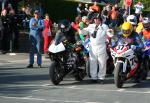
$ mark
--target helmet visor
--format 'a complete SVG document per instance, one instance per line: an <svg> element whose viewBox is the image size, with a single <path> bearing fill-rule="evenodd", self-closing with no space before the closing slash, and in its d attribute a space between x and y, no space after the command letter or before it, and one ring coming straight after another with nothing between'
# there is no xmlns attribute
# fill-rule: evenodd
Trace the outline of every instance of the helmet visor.
<svg viewBox="0 0 150 103"><path fill-rule="evenodd" d="M150 27L150 23L144 23L143 26L145 29L149 29Z"/></svg>
<svg viewBox="0 0 150 103"><path fill-rule="evenodd" d="M122 33L125 34L130 34L131 32L130 28L129 30L122 30Z"/></svg>

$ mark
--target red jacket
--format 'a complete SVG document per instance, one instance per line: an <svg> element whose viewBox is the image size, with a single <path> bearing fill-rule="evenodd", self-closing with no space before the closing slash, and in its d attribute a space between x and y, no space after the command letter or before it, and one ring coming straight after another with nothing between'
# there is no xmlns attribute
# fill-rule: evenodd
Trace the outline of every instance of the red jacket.
<svg viewBox="0 0 150 103"><path fill-rule="evenodd" d="M49 21L45 19L43 20L44 24L45 28L44 27L43 33L44 35L50 32L51 31L52 23L52 22L49 18Z"/></svg>

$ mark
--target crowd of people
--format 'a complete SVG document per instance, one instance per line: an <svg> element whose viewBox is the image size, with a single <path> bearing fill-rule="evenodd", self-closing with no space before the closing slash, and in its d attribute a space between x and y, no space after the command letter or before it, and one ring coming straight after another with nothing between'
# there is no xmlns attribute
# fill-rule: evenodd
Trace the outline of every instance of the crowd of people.
<svg viewBox="0 0 150 103"><path fill-rule="evenodd" d="M8 9L4 9L2 10L0 20L1 24L0 28L1 28L0 32L1 30L0 39L0 50L1 50L0 52L4 54L8 52L8 51L12 52L13 48L14 50L18 49L18 40L19 36L18 25L18 18L15 14L15 11L10 4L9 4L7 8ZM13 39L13 43L12 41Z"/></svg>
<svg viewBox="0 0 150 103"><path fill-rule="evenodd" d="M17 10L16 11L10 3L9 3L4 6L6 7L2 9L0 19L0 33L1 31L0 36L0 54L5 54L9 52L10 53L14 52L18 52L19 48L20 48L19 45L19 41L20 35L19 30L24 30L29 28L29 21L32 16L32 11L35 10L35 9L40 11L40 16L43 16L43 12L41 8L40 3L35 5L38 5L34 7L34 8L29 5L21 7L21 8Z"/></svg>
<svg viewBox="0 0 150 103"><path fill-rule="evenodd" d="M118 43L122 41L126 41L131 44L132 44L134 48L137 52L142 52L140 51L144 48L144 44L143 42L149 39L150 39L150 17L146 16L142 16L142 9L144 8L143 3L139 2L134 6L135 8L135 13L129 14L128 9L125 9L118 6L118 4L113 4L115 5L108 4L103 7L103 8L96 2L94 2L93 5L81 3L80 2L76 9L77 15L72 23L65 25L61 26L58 28L62 30L58 31L68 35L65 36L71 40L67 40L71 42L72 42L73 38L71 34L74 33L75 39L77 41L81 41L82 45L88 38L89 40L89 46L88 51L90 63L90 75L93 83L98 81L102 84L105 79L106 73L106 63L108 58L106 41L107 42L110 42L109 43L111 47L115 47ZM52 22L50 19L48 14L45 14L45 15L44 19L41 18L42 12L41 13L39 8L34 11L34 16L30 19L29 24L30 31L29 34L30 47L29 54L29 64L26 68L33 68L34 62L34 56L35 50L37 53L37 61L38 67L42 67L42 51L41 47L45 48L44 49L44 53L47 54L48 52L48 48L51 42L52 38L52 31L51 33L52 26ZM1 16L1 20L0 25L4 25L0 28L5 30L1 30L1 34L6 34L0 36L1 46L2 53L9 51L9 42L13 37L15 38L14 42L14 46L17 50L18 46L18 29L16 20L14 15L15 13L13 9L8 10L10 11L4 10L2 11ZM70 32L69 28L73 28L73 32ZM42 45L42 40L44 37L44 45ZM7 14L7 13L10 13L9 18ZM138 58L141 58L140 54ZM56 35L59 34L57 31ZM87 55L84 57L87 58ZM108 40L108 38L112 38ZM99 66L99 71L98 69Z"/></svg>

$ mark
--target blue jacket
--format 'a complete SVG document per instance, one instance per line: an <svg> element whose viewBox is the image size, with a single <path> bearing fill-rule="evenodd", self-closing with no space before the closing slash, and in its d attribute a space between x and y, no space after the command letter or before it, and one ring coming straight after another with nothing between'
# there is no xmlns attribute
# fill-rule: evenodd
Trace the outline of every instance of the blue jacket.
<svg viewBox="0 0 150 103"><path fill-rule="evenodd" d="M38 19L37 21L34 17L30 19L29 28L30 26L30 31L29 35L35 37L35 38L39 36L41 37L42 36L42 32L44 27L44 24L42 19Z"/></svg>

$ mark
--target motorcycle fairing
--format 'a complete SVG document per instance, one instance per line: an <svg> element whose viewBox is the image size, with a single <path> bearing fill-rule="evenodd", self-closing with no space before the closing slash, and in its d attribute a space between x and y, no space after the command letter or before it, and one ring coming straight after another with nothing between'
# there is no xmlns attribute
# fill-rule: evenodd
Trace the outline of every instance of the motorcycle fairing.
<svg viewBox="0 0 150 103"><path fill-rule="evenodd" d="M131 69L134 69L137 65L136 66L137 63L133 60L135 60L134 57L135 59L134 51L131 49L128 50L120 54L117 54L115 51L111 50L111 54L112 54L114 61L117 57L118 58L122 57L125 58L129 61Z"/></svg>
<svg viewBox="0 0 150 103"><path fill-rule="evenodd" d="M57 45L56 46L54 41L49 47L48 49L49 51L50 52L54 53L58 53L66 50L65 47L62 42Z"/></svg>

